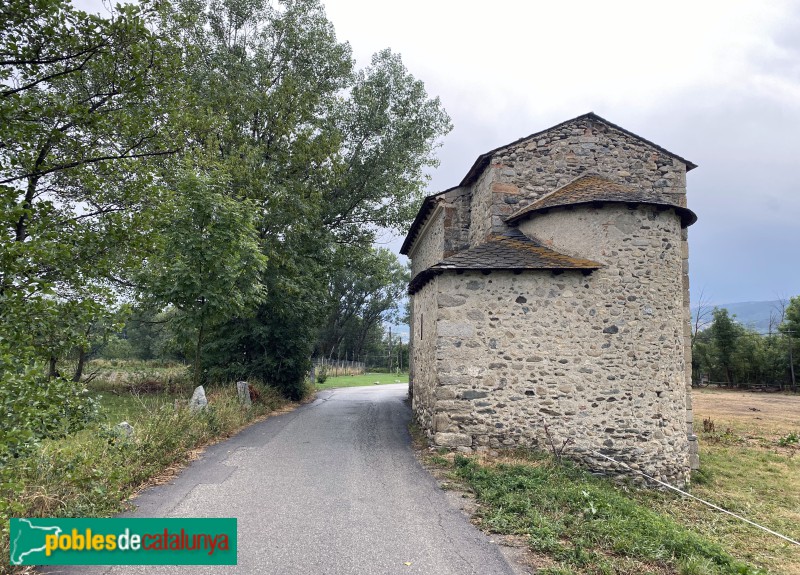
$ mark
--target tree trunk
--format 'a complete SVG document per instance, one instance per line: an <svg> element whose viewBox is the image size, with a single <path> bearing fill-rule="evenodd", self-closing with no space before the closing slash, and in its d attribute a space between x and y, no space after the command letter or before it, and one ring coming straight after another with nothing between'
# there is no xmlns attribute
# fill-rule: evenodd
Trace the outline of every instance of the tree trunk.
<svg viewBox="0 0 800 575"><path fill-rule="evenodd" d="M86 352L85 348L81 347L78 350L78 362L72 381L76 383L81 381L84 368L86 356Z"/></svg>
<svg viewBox="0 0 800 575"><path fill-rule="evenodd" d="M51 379L56 377L60 377L59 373L56 366L57 364L58 358L52 355L51 354L49 361L49 367L48 378Z"/></svg>
<svg viewBox="0 0 800 575"><path fill-rule="evenodd" d="M790 333L788 341L789 343L789 362L790 366L791 386L792 392L797 392L797 388L796 377L794 367L793 350L792 341L792 337Z"/></svg>
<svg viewBox="0 0 800 575"><path fill-rule="evenodd" d="M196 386L200 385L201 357L201 349L203 337L204 327L204 322L201 317L201 320L198 332L197 343L195 357L195 362L194 385Z"/></svg>
<svg viewBox="0 0 800 575"><path fill-rule="evenodd" d="M82 346L78 348L78 363L72 381L78 383L81 378L84 370L85 362L87 354L85 347ZM85 332L85 334L87 341L91 333L92 325L90 323Z"/></svg>

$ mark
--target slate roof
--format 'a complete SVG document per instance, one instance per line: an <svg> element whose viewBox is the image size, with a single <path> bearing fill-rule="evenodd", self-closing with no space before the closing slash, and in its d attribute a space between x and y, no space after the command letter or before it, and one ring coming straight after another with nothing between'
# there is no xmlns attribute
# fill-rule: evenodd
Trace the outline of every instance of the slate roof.
<svg viewBox="0 0 800 575"><path fill-rule="evenodd" d="M409 293L414 294L426 284L431 278L448 270L463 271L471 270L480 271L507 270L582 270L587 272L601 268L602 264L590 260L572 257L543 246L539 243L529 238L516 229L512 229L502 234L493 234L488 237L486 242L458 253L417 274L409 284Z"/></svg>
<svg viewBox="0 0 800 575"><path fill-rule="evenodd" d="M652 191L647 191L614 182L601 176L591 174L582 176L548 194L531 204L519 210L506 219L507 224L514 224L534 214L546 211L552 208L607 203L625 203L635 205L642 204L674 209L681 219L682 227L687 227L696 222L697 216L691 210L676 204L665 202Z"/></svg>
<svg viewBox="0 0 800 575"><path fill-rule="evenodd" d="M470 186L480 175L487 166L495 153L527 140L536 138L570 123L587 118L602 123L611 128L638 140L685 164L687 172L697 167L694 163L678 155L673 153L658 145L603 118L592 112L589 112L527 136L489 151L479 156L459 185L435 194L430 195L425 198L409 231L400 250L400 254L407 255L425 220L436 205L436 199L449 191L461 187ZM691 215L689 224L684 219L684 226L693 224L697 217L690 211ZM646 202L657 204L659 202Z"/></svg>
<svg viewBox="0 0 800 575"><path fill-rule="evenodd" d="M558 128L570 123L586 118L594 120L636 139L685 164L687 172L697 167L694 163L678 155L673 153L658 145L603 118L592 112L589 112L527 136L489 151L479 156L459 185L464 186L470 185L478 178L490 161L492 156L498 152L527 140L536 138Z"/></svg>

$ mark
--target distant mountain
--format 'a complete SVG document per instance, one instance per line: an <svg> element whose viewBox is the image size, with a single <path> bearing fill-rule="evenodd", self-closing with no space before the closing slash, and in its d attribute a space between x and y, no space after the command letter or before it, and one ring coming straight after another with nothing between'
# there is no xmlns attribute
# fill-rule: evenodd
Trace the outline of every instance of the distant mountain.
<svg viewBox="0 0 800 575"><path fill-rule="evenodd" d="M736 321L743 325L762 333L766 333L769 331L770 313L777 314L780 308L778 299L771 301L741 302L718 304L714 304L706 306L713 309L714 307L727 309L730 315L735 315ZM694 306L692 309L693 321L698 309Z"/></svg>

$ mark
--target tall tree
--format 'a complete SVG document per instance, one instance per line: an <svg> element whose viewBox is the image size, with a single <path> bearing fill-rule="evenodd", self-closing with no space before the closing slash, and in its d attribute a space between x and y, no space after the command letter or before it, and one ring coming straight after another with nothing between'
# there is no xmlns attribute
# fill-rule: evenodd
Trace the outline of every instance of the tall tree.
<svg viewBox="0 0 800 575"><path fill-rule="evenodd" d="M368 336L373 327L387 321L396 319L403 301L409 279L407 269L401 265L394 254L386 249L363 249L349 247L341 249L336 260L332 261L328 284L329 311L326 323L320 332L317 348L317 355L332 357L361 357Z"/></svg>
<svg viewBox="0 0 800 575"><path fill-rule="evenodd" d="M250 203L234 199L224 193L228 182L220 173L198 174L190 167L179 173L174 184L175 194L171 201L164 203L163 227L156 232L161 244L142 268L140 284L144 287L143 298L162 305L171 305L178 309L177 323L196 332L195 361L195 385L200 382L202 345L208 329L230 318L250 314L264 298L265 289L260 281L267 259L261 252Z"/></svg>
<svg viewBox="0 0 800 575"><path fill-rule="evenodd" d="M692 380L699 381L700 377L701 361L695 345L699 334L709 326L712 320L712 316L713 308L709 305L709 301L705 294L705 290L701 289L696 307L694 309L692 316L691 336L692 364Z"/></svg>
<svg viewBox="0 0 800 575"><path fill-rule="evenodd" d="M150 188L158 169L156 160L171 155L177 148L167 128L179 114L180 83L164 88L177 72L170 42L147 28L153 14L148 4L117 6L107 18L78 11L66 0L9 0L0 5L0 401L4 423L0 443L17 454L37 438L75 427L88 417L91 407L74 383L58 376L57 358L86 344L89 325L107 310L117 294L115 281L142 258L139 248L149 243Z"/></svg>
<svg viewBox="0 0 800 575"><path fill-rule="evenodd" d="M790 373L790 380L793 391L797 391L797 359L800 354L800 346L797 345L800 340L800 296L790 298L789 304L785 307L784 319L778 329L787 337L788 360Z"/></svg>
<svg viewBox="0 0 800 575"><path fill-rule="evenodd" d="M325 199L324 225L342 241L351 242L357 238L373 241L375 229L386 228L401 231L413 218L427 180L426 170L439 165L434 153L440 137L451 130L450 119L442 108L438 98L429 98L422 82L414 78L404 66L399 55L385 49L374 55L370 66L357 72L348 98L341 100L334 117L342 142L337 177L332 180Z"/></svg>
<svg viewBox="0 0 800 575"><path fill-rule="evenodd" d="M181 0L162 25L185 40L187 69L199 119L188 135L192 144L208 151L230 176L230 195L253 200L262 251L269 259L261 280L267 288L266 299L253 319L235 318L209 335L211 369L229 375L246 373L276 384L293 396L301 389L317 331L325 316L327 276L338 245L346 244L368 250L379 227L399 227L409 220L425 183L425 169L435 164L433 153L439 137L449 130L450 123L438 100L427 97L423 85L408 73L397 55L382 51L368 68L355 74L349 46L338 41L319 0L286 0L277 6L265 0Z"/></svg>
<svg viewBox="0 0 800 575"><path fill-rule="evenodd" d="M0 295L3 299L0 329L14 331L19 338L49 337L48 332L65 322L58 308L66 305L71 318L81 311L86 318L94 317L114 296L110 283L142 258L139 248L148 242L150 186L158 167L154 159L174 153L177 145L166 128L177 109L178 89L162 89L177 70L169 42L151 32L146 25L152 14L146 4L118 6L107 19L77 10L66 0L10 0L2 8L0 114L0 199L2 223L0 227ZM54 339L81 342L85 327L76 321L77 330ZM41 346L53 358L57 350ZM41 330L26 329L25 324L36 324Z"/></svg>
<svg viewBox="0 0 800 575"><path fill-rule="evenodd" d="M726 381L729 385L734 383L734 356L737 350L740 336L743 330L741 326L735 322L726 309L722 308L715 308L713 311L713 320L711 325L709 331L714 347L716 359L724 374Z"/></svg>

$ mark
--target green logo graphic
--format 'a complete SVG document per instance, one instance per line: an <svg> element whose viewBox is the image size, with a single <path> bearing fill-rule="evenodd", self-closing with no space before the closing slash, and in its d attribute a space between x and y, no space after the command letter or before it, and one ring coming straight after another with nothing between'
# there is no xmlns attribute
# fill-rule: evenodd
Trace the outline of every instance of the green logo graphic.
<svg viewBox="0 0 800 575"><path fill-rule="evenodd" d="M10 561L13 565L237 565L237 520L233 518L111 518L107 519L87 518L74 519L50 518L11 518L10 523Z"/></svg>

